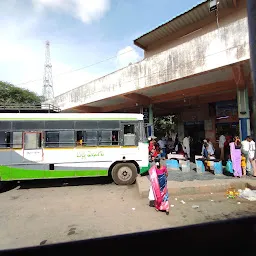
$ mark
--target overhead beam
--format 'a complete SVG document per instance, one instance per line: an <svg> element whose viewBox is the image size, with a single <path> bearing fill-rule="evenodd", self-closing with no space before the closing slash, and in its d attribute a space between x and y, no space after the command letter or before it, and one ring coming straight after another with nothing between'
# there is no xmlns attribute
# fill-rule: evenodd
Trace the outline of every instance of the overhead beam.
<svg viewBox="0 0 256 256"><path fill-rule="evenodd" d="M142 105L147 106L151 104L151 99L148 97L144 95L136 93L128 93L130 94L123 95L121 96L125 98L125 99L129 99L127 100L132 101L138 104L138 105Z"/></svg>
<svg viewBox="0 0 256 256"><path fill-rule="evenodd" d="M152 97L152 102L153 104L173 100L173 101L181 99L185 99L191 97L205 94L206 95L210 93L214 93L223 91L235 88L235 85L233 81L228 80L226 81L218 82L213 84L209 84L191 88L186 89L182 90L159 95Z"/></svg>
<svg viewBox="0 0 256 256"><path fill-rule="evenodd" d="M187 103L183 103L185 102L182 100L180 100L172 102L167 102L153 105L158 109L162 109L183 108L187 107L189 105L200 105L208 103L212 103L214 102L228 100L232 100L236 98L236 90L231 90L233 91L228 91L225 93L221 92L209 95L192 97L187 99Z"/></svg>
<svg viewBox="0 0 256 256"><path fill-rule="evenodd" d="M133 102L133 101L129 101L131 102L122 103L114 105L107 106L103 108L102 107L102 112L106 112L104 113L115 111L120 109L124 109L136 107L136 103Z"/></svg>
<svg viewBox="0 0 256 256"><path fill-rule="evenodd" d="M209 95L205 97L195 97L190 99L189 106L203 105L209 103L213 103L219 101L229 100L233 100L236 99L236 90L234 90L229 92L223 93L219 93L211 95ZM169 115L172 114L179 113L184 109L188 107L188 105L185 105L180 99L180 101L165 103L156 104L154 108L154 114L157 116Z"/></svg>
<svg viewBox="0 0 256 256"><path fill-rule="evenodd" d="M102 109L99 107L84 106L81 106L73 108L75 110L81 113L98 113L102 112Z"/></svg>

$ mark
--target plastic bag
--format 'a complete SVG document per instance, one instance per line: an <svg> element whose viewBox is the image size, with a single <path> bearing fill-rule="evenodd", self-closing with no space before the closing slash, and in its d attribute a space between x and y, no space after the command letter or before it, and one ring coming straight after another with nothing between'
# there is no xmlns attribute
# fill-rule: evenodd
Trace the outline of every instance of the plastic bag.
<svg viewBox="0 0 256 256"><path fill-rule="evenodd" d="M239 194L239 197L242 198L246 199L250 201L256 201L256 190L251 190L248 188L244 189L246 190L238 190Z"/></svg>
<svg viewBox="0 0 256 256"><path fill-rule="evenodd" d="M232 174L234 173L233 169L232 162L231 160L228 160L226 166L226 171Z"/></svg>

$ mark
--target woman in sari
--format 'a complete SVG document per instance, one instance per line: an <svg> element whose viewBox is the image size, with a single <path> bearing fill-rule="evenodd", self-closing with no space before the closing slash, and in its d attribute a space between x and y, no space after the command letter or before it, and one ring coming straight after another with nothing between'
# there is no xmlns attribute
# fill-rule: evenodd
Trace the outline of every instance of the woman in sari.
<svg viewBox="0 0 256 256"><path fill-rule="evenodd" d="M239 138L237 137L235 137L233 142L230 143L230 152L232 164L233 165L234 175L236 177L241 177L242 175L241 158L241 143Z"/></svg>
<svg viewBox="0 0 256 256"><path fill-rule="evenodd" d="M168 216L169 212L169 197L167 187L167 178L168 174L167 167L160 164L160 160L156 160L156 164L150 168L149 172L151 184L151 191L153 191L154 197L154 204L156 211L165 211Z"/></svg>

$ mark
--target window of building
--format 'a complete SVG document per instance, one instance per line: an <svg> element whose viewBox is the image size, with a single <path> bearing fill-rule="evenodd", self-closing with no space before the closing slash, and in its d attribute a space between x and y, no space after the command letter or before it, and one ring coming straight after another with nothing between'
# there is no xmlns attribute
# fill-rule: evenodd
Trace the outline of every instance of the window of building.
<svg viewBox="0 0 256 256"><path fill-rule="evenodd" d="M0 148L10 148L10 132L0 132Z"/></svg>
<svg viewBox="0 0 256 256"><path fill-rule="evenodd" d="M24 133L24 148L25 150L29 150L40 149L41 147L41 133Z"/></svg>
<svg viewBox="0 0 256 256"><path fill-rule="evenodd" d="M12 140L13 148L17 149L21 149L22 147L22 132L13 132L12 136Z"/></svg>

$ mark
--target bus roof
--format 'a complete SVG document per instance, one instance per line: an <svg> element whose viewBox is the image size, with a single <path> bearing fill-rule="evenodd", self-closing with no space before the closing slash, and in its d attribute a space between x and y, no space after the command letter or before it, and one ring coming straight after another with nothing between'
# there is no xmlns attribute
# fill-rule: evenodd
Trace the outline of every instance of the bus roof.
<svg viewBox="0 0 256 256"><path fill-rule="evenodd" d="M0 113L0 120L4 121L19 120L113 120L128 121L143 120L143 114L121 113Z"/></svg>

